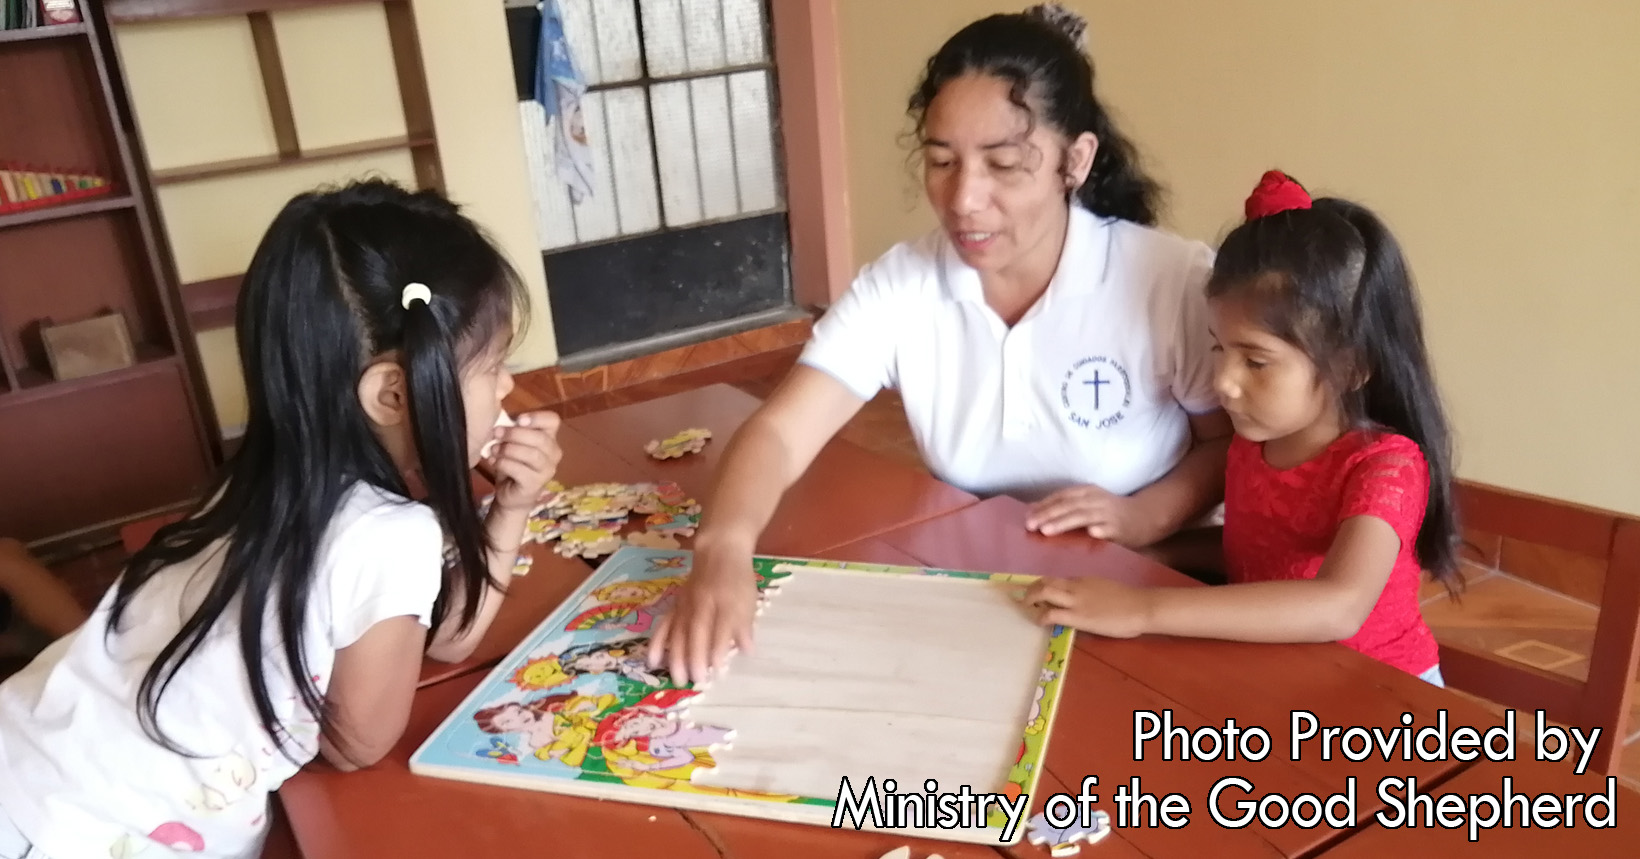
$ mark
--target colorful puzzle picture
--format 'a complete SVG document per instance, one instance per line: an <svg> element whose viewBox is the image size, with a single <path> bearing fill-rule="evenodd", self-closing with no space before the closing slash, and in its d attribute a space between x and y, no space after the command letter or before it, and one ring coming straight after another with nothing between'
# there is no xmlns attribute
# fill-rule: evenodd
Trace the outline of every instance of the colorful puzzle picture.
<svg viewBox="0 0 1640 859"><path fill-rule="evenodd" d="M1036 790L1069 655L1073 631L1036 625L1016 599L1032 577L762 556L753 559L761 594L752 647L707 682L677 686L664 668L647 665L648 639L690 568L692 553L627 546L610 557L472 691L410 758L411 770L420 775L620 801L829 826L840 811L843 826L992 844L1018 842L1026 833L1022 815L1011 826L1008 806ZM963 820L909 819L910 806L932 807L945 794L991 797L990 802L966 801Z"/></svg>

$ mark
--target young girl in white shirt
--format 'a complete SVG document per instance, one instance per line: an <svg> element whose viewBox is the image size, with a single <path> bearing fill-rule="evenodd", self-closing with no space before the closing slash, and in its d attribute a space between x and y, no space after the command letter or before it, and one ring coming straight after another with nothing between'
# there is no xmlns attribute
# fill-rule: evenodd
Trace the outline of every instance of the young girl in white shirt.
<svg viewBox="0 0 1640 859"><path fill-rule="evenodd" d="M254 255L241 290L236 331L251 410L242 446L205 502L138 552L89 620L0 687L0 857L255 856L266 834L269 793L317 755L343 770L370 766L388 753L405 726L423 655L456 662L470 654L500 605L533 504L558 463L555 415L520 414L515 427L495 428L511 379L503 365L521 292L516 274L486 236L451 203L429 192L410 193L388 183L371 182L295 197L276 218ZM469 475L490 440L496 491L486 519L480 520Z"/></svg>

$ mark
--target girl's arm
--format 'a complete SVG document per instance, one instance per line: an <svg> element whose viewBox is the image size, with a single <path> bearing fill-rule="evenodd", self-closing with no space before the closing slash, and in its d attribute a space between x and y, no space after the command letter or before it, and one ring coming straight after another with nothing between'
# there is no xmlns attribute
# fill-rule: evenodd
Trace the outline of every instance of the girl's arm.
<svg viewBox="0 0 1640 859"><path fill-rule="evenodd" d="M673 683L686 684L693 678L704 678L710 668L720 665L731 643L748 649L757 593L751 559L757 540L785 492L804 473L827 442L865 403L831 375L800 364L733 436L727 446L695 540L695 561L670 610L660 618L649 649L649 665L657 667L668 661Z"/></svg>
<svg viewBox="0 0 1640 859"><path fill-rule="evenodd" d="M1223 500L1225 473L1233 428L1225 411L1216 410L1200 415L1191 415L1189 419L1193 438L1191 448L1173 469L1157 481L1135 493L1132 499L1140 505L1158 540L1174 533L1203 515Z"/></svg>
<svg viewBox="0 0 1640 859"><path fill-rule="evenodd" d="M426 655L434 660L450 663L460 662L470 657L493 620L504 600L505 592L488 583L479 597L480 607L474 623L465 630L460 629L460 612L452 610L427 644ZM486 525L490 545L494 547L487 557L491 579L505 587L512 579L528 521L528 510L503 509L493 504ZM457 587L451 606L462 606L467 595Z"/></svg>
<svg viewBox="0 0 1640 859"><path fill-rule="evenodd" d="M67 586L46 567L34 558L23 544L11 538L0 538L0 590L11 598L18 613L28 622L53 639L61 638L80 626L87 619L87 612L80 606Z"/></svg>
<svg viewBox="0 0 1640 859"><path fill-rule="evenodd" d="M1023 599L1036 608L1043 623L1067 625L1111 638L1158 634L1257 642L1315 642L1344 640L1355 634L1374 608L1388 580L1400 548L1400 538L1383 518L1362 515L1345 519L1314 579L1269 581L1208 587L1143 589L1097 578L1074 580L1044 579L1032 585Z"/></svg>
<svg viewBox="0 0 1640 859"><path fill-rule="evenodd" d="M421 665L421 647L428 631L413 615L389 618L372 625L356 642L336 652L326 698L331 709L332 731L320 737L320 755L339 770L351 771L371 766L386 756L405 731Z"/></svg>
<svg viewBox="0 0 1640 859"><path fill-rule="evenodd" d="M542 490L554 474L562 452L555 438L562 419L551 411L539 411L519 414L514 425L497 430L497 443L492 455L495 490L486 524L489 552L487 560L491 580L497 584L487 584L478 596L479 608L474 624L464 630L460 629L460 611L452 611L427 644L425 652L429 657L442 662L460 662L470 656L487 631L502 603L524 539L529 515L539 499ZM464 606L468 595L458 587L453 595L452 606Z"/></svg>

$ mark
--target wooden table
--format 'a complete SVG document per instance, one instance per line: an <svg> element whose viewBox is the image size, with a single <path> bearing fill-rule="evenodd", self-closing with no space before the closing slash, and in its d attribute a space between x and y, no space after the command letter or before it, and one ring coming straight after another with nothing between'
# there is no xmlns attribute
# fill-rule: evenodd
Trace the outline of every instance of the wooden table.
<svg viewBox="0 0 1640 859"><path fill-rule="evenodd" d="M716 385L570 419L560 427L558 438L563 453L555 479L568 486L600 482L635 483L674 480L692 497L701 498L709 491L711 479L726 441L760 402L732 386ZM976 504L978 498L932 479L926 472L886 461L843 439L834 439L824 447L813 468L792 486L757 546L758 552L801 555ZM425 685L487 667L499 660L590 575L596 564L577 558L564 558L545 546L533 545L528 548L534 560L529 574L514 579L506 601L473 656L457 664L425 660L420 682ZM711 428L714 438L700 454L665 461L650 458L643 448L648 439L665 437L685 427ZM849 494L861 495L851 504L830 503ZM870 486L870 492L852 494L849 487Z"/></svg>
<svg viewBox="0 0 1640 859"><path fill-rule="evenodd" d="M1443 709L1450 724L1492 725L1493 716L1459 697L1337 645L1258 645L1151 637L1124 642L1079 635L1032 813L1053 793L1077 793L1085 776L1098 775L1098 806L1118 818L1112 792L1135 777L1148 795L1181 794L1190 804L1189 824L1181 828L1124 825L1080 855L1096 857L1387 855L1428 843L1442 854L1461 844L1439 829L1380 831L1371 824L1380 778L1413 776L1423 783L1496 785L1503 771L1456 761L1320 760L1313 739L1296 762L1288 753L1291 713L1307 710L1321 726L1394 727L1402 712L1412 714L1415 728L1434 723ZM345 775L314 765L286 784L280 796L307 859L542 850L557 856L833 856L875 859L894 847L910 843L914 857L1046 856L1046 850L1024 842L1013 848L912 839L895 832L856 832L460 783L410 775L408 757L494 664L592 569L535 546L536 566L518 585L475 660L445 671L417 693L408 729L390 756L371 770ZM977 500L844 443L833 443L812 473L792 488L762 553L1063 576L1097 575L1156 586L1199 587L1199 583L1129 551L1078 535L1048 538L1024 532L1022 505L1009 499ZM563 429L565 482L675 479L692 494L703 494L724 441L756 402L721 387L569 420ZM1258 793L1331 795L1355 778L1357 827L1219 826L1205 807L1212 787L1228 777L1246 777ZM1267 728L1275 746L1262 761L1161 761L1157 742L1148 743L1144 760L1133 759L1136 711L1165 712L1184 727L1257 725ZM643 453L643 442L691 426L708 426L716 435L702 456L655 463ZM1618 855L1580 852L1583 843L1557 830L1530 835L1574 847L1568 855ZM1220 806L1231 815L1242 793L1232 789ZM1507 844L1517 833L1493 832L1490 842ZM1553 772L1532 777L1559 786Z"/></svg>
<svg viewBox="0 0 1640 859"><path fill-rule="evenodd" d="M788 490L760 539L757 550L765 554L805 555L958 510L976 503L979 498L931 478L926 471L893 462L836 437L823 448L812 465ZM649 401L567 419L565 425L585 434L615 455L642 466L649 480L674 480L694 497L705 501L729 437L761 403L758 399L733 387L719 384ZM670 460L654 460L644 451L644 444L687 428L711 429L713 436L701 453Z"/></svg>
<svg viewBox="0 0 1640 859"><path fill-rule="evenodd" d="M1333 795L1355 780L1358 821L1385 807L1374 789L1382 778L1412 776L1425 783L1457 773L1463 762L1319 759L1318 738L1304 742L1297 762L1290 754L1294 710L1312 713L1318 726L1395 728L1402 713L1412 713L1415 726L1434 724L1444 709L1450 724L1492 725L1494 716L1470 702L1339 645L1266 645L1159 637L1115 641L1079 633L1055 729L1046 768L1058 781L1078 788L1086 775L1098 775L1103 807L1116 822L1119 810L1110 797L1117 787L1137 777L1146 794L1180 793L1191 803L1190 825L1178 830L1157 827L1119 828L1111 835L1148 855L1301 856L1344 838L1349 832L1325 826L1308 829L1295 826L1230 828L1216 826L1207 808L1213 786L1228 777L1240 776L1253 783L1254 798L1267 793ZM1078 534L1045 537L1025 530L1026 504L1000 496L937 519L894 529L863 543L837 547L824 553L833 558L898 563L1062 577L1099 576L1146 586L1201 587L1201 583L1125 549ZM1261 726L1277 745L1263 761L1160 761L1160 741L1147 742L1145 760L1134 761L1135 712L1172 713L1172 724L1188 727ZM1227 788L1221 803L1227 816L1237 814L1235 803L1248 797L1241 789Z"/></svg>

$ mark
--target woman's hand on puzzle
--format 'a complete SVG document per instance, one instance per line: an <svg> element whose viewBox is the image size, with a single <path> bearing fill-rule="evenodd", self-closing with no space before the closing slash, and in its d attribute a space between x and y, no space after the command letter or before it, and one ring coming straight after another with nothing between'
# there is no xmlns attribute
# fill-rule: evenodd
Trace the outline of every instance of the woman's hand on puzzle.
<svg viewBox="0 0 1640 859"><path fill-rule="evenodd" d="M1127 546L1145 546L1163 537L1152 524L1145 506L1135 498L1113 494L1097 486L1085 485L1062 489L1032 505L1027 513L1026 528L1050 536L1084 528L1090 536Z"/></svg>
<svg viewBox="0 0 1640 859"><path fill-rule="evenodd" d="M1152 610L1152 599L1148 591L1105 579L1091 577L1079 579L1040 579L1029 587L1021 599L1042 625L1063 625L1096 634L1116 638L1129 638L1144 634L1147 630Z"/></svg>
<svg viewBox="0 0 1640 859"><path fill-rule="evenodd" d="M648 664L652 669L667 665L673 683L680 685L707 680L713 671L722 668L734 649L750 651L752 644L752 628L759 596L750 551L715 550L711 547L697 545L693 570L678 589L671 609L658 620L648 651Z"/></svg>
<svg viewBox="0 0 1640 859"><path fill-rule="evenodd" d="M537 411L519 414L514 425L495 429L497 442L489 455L489 463L495 474L496 486L493 504L497 507L529 513L539 501L541 491L553 476L563 453L556 439L561 420L555 412Z"/></svg>

